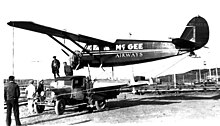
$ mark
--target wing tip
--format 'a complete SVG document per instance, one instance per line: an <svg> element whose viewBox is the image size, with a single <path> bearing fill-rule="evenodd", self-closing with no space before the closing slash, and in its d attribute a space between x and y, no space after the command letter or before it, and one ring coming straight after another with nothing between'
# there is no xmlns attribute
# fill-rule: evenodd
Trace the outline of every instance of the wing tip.
<svg viewBox="0 0 220 126"><path fill-rule="evenodd" d="M16 24L27 23L35 23L31 21L10 21L7 23L9 26L13 26L12 27L16 25Z"/></svg>

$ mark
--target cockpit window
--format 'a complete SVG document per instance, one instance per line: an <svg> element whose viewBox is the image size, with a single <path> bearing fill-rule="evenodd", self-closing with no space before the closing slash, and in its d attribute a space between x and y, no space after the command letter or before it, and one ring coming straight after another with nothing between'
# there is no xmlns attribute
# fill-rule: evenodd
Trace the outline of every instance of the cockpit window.
<svg viewBox="0 0 220 126"><path fill-rule="evenodd" d="M98 51L99 50L99 46L97 45L87 45L85 48L90 51Z"/></svg>
<svg viewBox="0 0 220 126"><path fill-rule="evenodd" d="M103 44L103 46L99 45L86 45L85 48L86 49L90 51L97 51L110 50L115 48L113 48L108 46L104 46Z"/></svg>
<svg viewBox="0 0 220 126"><path fill-rule="evenodd" d="M99 50L99 46L97 45L93 45L93 50Z"/></svg>

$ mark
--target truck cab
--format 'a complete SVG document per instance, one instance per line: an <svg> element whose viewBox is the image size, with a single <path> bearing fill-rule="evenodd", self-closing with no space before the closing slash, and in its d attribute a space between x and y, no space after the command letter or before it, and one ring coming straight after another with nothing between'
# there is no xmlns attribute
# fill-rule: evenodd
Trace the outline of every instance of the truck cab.
<svg viewBox="0 0 220 126"><path fill-rule="evenodd" d="M56 114L60 115L63 114L66 105L77 105L82 106L86 108L89 102L89 98L88 98L90 93L89 92L92 87L92 84L86 76L67 76L63 77L59 77L54 80L50 85L48 89L41 93L41 95L37 97L34 103L35 103L35 111L38 113L42 113L44 110L45 106L54 107L55 109Z"/></svg>

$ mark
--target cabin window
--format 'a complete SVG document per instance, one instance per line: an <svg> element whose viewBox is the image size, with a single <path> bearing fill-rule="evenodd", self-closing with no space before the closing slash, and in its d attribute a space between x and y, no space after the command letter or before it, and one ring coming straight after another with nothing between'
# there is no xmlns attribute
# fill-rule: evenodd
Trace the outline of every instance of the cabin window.
<svg viewBox="0 0 220 126"><path fill-rule="evenodd" d="M106 46L105 45L104 50L110 50L110 48Z"/></svg>
<svg viewBox="0 0 220 126"><path fill-rule="evenodd" d="M93 50L99 50L99 46L97 45L93 45Z"/></svg>
<svg viewBox="0 0 220 126"><path fill-rule="evenodd" d="M92 45L87 45L87 48L86 49L90 51L92 51Z"/></svg>

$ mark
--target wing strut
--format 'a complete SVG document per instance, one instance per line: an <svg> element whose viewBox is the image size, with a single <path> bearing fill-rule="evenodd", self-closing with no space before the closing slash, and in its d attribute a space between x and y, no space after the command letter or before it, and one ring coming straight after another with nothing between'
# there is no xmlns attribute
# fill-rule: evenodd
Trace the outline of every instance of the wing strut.
<svg viewBox="0 0 220 126"><path fill-rule="evenodd" d="M68 57L70 56L65 50L61 49Z"/></svg>
<svg viewBox="0 0 220 126"><path fill-rule="evenodd" d="M75 44L79 47L84 51L85 51L91 55L91 54L88 50L83 47L72 38L69 36L65 34L64 33L65 37L67 37L69 39Z"/></svg>
<svg viewBox="0 0 220 126"><path fill-rule="evenodd" d="M72 53L76 55L76 53L70 49L58 40L54 37L53 36L48 34L49 38L50 37L62 46Z"/></svg>

